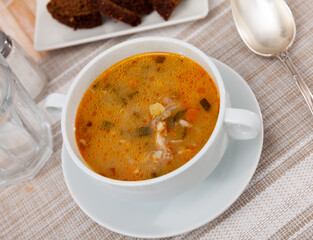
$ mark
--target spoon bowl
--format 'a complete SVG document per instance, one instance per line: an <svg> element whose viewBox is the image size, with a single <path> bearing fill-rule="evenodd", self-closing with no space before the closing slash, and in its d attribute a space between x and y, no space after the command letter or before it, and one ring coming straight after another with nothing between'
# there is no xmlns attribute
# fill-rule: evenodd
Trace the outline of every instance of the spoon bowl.
<svg viewBox="0 0 313 240"><path fill-rule="evenodd" d="M232 0L232 10L235 22L241 37L247 46L255 53L266 57L270 57L287 49L292 45L296 34L296 28L293 16L288 6L284 1L278 0Z"/></svg>
<svg viewBox="0 0 313 240"><path fill-rule="evenodd" d="M293 78L300 90L312 114L313 114L313 95L297 71L287 50L291 47L295 39L296 33L296 27L293 15L290 9L284 0L231 0L233 17L239 34L244 42L250 50L259 55L266 57L277 57L282 62Z"/></svg>

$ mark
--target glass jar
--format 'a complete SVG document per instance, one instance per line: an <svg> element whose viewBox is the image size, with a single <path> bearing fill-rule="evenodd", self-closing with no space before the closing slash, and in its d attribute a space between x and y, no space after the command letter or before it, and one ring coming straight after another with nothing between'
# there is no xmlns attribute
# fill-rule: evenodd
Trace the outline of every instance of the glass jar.
<svg viewBox="0 0 313 240"><path fill-rule="evenodd" d="M50 125L44 116L25 89L16 76L11 70L1 53L0 56L0 184L13 184L33 177L36 175L52 154L52 138Z"/></svg>

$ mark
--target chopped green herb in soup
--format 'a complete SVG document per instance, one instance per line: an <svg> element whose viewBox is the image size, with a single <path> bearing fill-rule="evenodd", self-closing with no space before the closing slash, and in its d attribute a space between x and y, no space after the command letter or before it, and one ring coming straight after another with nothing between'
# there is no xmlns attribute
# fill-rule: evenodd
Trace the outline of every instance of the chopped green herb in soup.
<svg viewBox="0 0 313 240"><path fill-rule="evenodd" d="M180 167L196 155L206 143L212 133L216 123L219 111L219 96L216 86L208 73L199 65L186 57L170 53L147 53L134 56L117 63L102 73L89 88L84 95L78 109L76 119L76 141L81 154L85 161L95 172L109 178L128 181L135 181L149 179L164 175Z"/></svg>

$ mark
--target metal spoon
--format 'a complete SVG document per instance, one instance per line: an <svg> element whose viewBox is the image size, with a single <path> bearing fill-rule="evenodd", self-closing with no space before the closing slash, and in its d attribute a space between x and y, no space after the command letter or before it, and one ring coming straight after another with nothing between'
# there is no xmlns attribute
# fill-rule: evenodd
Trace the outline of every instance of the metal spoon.
<svg viewBox="0 0 313 240"><path fill-rule="evenodd" d="M276 57L281 60L281 61L292 76L300 90L312 114L313 114L313 95L297 71L287 50L290 48L295 38L296 32L296 28L293 16L288 6L284 0L231 0L233 17L238 31L245 44L256 54L266 57Z"/></svg>

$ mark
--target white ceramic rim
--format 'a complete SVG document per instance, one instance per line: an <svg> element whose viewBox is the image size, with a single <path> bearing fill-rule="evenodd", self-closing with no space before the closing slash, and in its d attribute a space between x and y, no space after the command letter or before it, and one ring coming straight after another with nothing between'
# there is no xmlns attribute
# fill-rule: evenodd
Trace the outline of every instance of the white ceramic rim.
<svg viewBox="0 0 313 240"><path fill-rule="evenodd" d="M215 65L208 56L199 49L188 43L177 39L165 37L142 37L123 42L112 47L101 53L89 62L79 73L75 78L66 96L66 99L64 107L62 111L61 126L63 142L69 154L75 163L80 169L93 178L99 181L112 185L129 187L129 188L156 184L167 180L174 177L184 171L200 159L213 143L222 129L226 107L226 98L225 87L220 74ZM81 78L84 74L87 71L102 58L109 53L120 50L118 49L135 43L137 44L149 42L153 43L157 41L165 44L172 43L188 49L195 53L207 63L215 75L213 79L215 78L220 97L220 106L218 118L214 129L209 139L202 149L191 159L186 163L177 169L169 173L159 177L151 179L138 181L127 181L117 180L105 177L98 174L93 171L81 162L72 149L66 132L66 115L71 96L79 84ZM160 52L164 52L161 49Z"/></svg>

